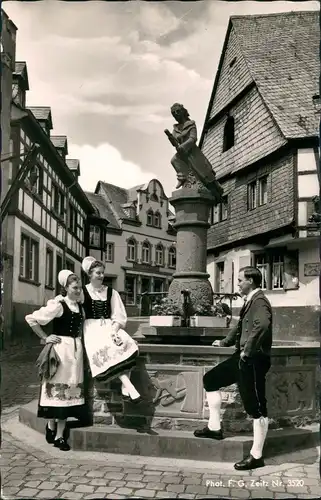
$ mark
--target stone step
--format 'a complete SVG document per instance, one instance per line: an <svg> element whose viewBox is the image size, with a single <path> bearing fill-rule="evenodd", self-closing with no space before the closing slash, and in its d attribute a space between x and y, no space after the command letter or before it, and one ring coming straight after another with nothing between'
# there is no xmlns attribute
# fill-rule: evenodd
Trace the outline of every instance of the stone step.
<svg viewBox="0 0 321 500"><path fill-rule="evenodd" d="M192 432L180 431L167 431L161 430L146 432L140 432L134 429L108 426L74 427L75 422L70 422L71 429L69 442L74 450L87 451L97 451L120 454L137 455L154 457L181 458L206 461L217 461L228 462L237 461L248 455L252 444L252 436L243 434L237 436L227 437L221 441L195 438ZM318 424L298 429L293 428L273 431L269 432L265 448L265 457L271 457L283 453L318 446L319 442L319 433ZM20 422L39 432L44 433L46 420L37 418L37 401L34 401L20 408L19 417Z"/></svg>

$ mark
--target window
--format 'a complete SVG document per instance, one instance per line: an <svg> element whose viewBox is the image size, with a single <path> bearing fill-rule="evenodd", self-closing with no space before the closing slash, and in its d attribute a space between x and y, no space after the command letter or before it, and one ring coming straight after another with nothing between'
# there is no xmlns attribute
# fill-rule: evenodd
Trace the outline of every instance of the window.
<svg viewBox="0 0 321 500"><path fill-rule="evenodd" d="M24 234L21 234L20 264L20 277L34 282L38 282L39 274L39 243L28 236Z"/></svg>
<svg viewBox="0 0 321 500"><path fill-rule="evenodd" d="M77 212L74 206L70 203L69 202L68 227L69 231L70 231L75 234L77 233Z"/></svg>
<svg viewBox="0 0 321 500"><path fill-rule="evenodd" d="M223 152L224 152L230 149L234 146L235 134L235 124L233 116L229 116L226 122L224 127L223 144Z"/></svg>
<svg viewBox="0 0 321 500"><path fill-rule="evenodd" d="M147 213L147 225L149 226L153 226L154 222L154 215L152 210L149 210Z"/></svg>
<svg viewBox="0 0 321 500"><path fill-rule="evenodd" d="M267 204L267 190L268 180L268 176L263 176L265 177L260 178L258 182L258 200L259 206L261 206Z"/></svg>
<svg viewBox="0 0 321 500"><path fill-rule="evenodd" d="M267 253L261 254L255 256L255 266L261 271L262 275L262 288L268 290L278 290L283 289L284 281L284 253L281 249L280 251L275 250Z"/></svg>
<svg viewBox="0 0 321 500"><path fill-rule="evenodd" d="M151 258L151 248L149 243L148 242L144 242L142 245L142 262L148 264L150 264Z"/></svg>
<svg viewBox="0 0 321 500"><path fill-rule="evenodd" d="M266 256L262 255L256 257L256 267L261 271L262 277L262 289L265 290L267 289L268 277L268 271L269 265Z"/></svg>
<svg viewBox="0 0 321 500"><path fill-rule="evenodd" d="M283 273L284 269L283 256L279 255L273 255L272 258L272 288L275 289L282 289L283 287Z"/></svg>
<svg viewBox="0 0 321 500"><path fill-rule="evenodd" d="M106 261L111 263L114 262L114 243L107 243L106 248Z"/></svg>
<svg viewBox="0 0 321 500"><path fill-rule="evenodd" d="M126 276L125 279L125 283L126 301L126 305L134 305L136 302L136 277L134 276Z"/></svg>
<svg viewBox="0 0 321 500"><path fill-rule="evenodd" d="M66 269L67 269L74 273L75 268L74 267L74 262L68 259L66 259Z"/></svg>
<svg viewBox="0 0 321 500"><path fill-rule="evenodd" d="M53 209L56 214L57 215L62 218L64 217L65 205L65 201L64 196L62 192L57 185L53 184Z"/></svg>
<svg viewBox="0 0 321 500"><path fill-rule="evenodd" d="M221 222L228 219L228 196L224 196L221 203L214 205L213 210L212 222L213 224Z"/></svg>
<svg viewBox="0 0 321 500"><path fill-rule="evenodd" d="M130 261L136 261L137 257L137 246L136 241L132 238L133 239L129 239L127 243L127 260Z"/></svg>
<svg viewBox="0 0 321 500"><path fill-rule="evenodd" d="M164 250L162 245L160 244L159 243L156 247L156 255L155 257L156 261L156 265L161 266L165 265L164 264Z"/></svg>
<svg viewBox="0 0 321 500"><path fill-rule="evenodd" d="M98 226L91 225L90 228L90 237L89 242L90 240L90 246L93 247L100 248L101 246L101 228Z"/></svg>
<svg viewBox="0 0 321 500"><path fill-rule="evenodd" d="M47 247L46 252L46 261L45 286L49 287L53 287L53 271L54 257L53 250Z"/></svg>
<svg viewBox="0 0 321 500"><path fill-rule="evenodd" d="M247 198L248 210L252 210L256 208L257 204L257 183L258 182L254 181L249 184L248 185Z"/></svg>
<svg viewBox="0 0 321 500"><path fill-rule="evenodd" d="M215 286L217 293L224 293L225 282L224 281L224 262L218 262L216 265L216 286Z"/></svg>
<svg viewBox="0 0 321 500"><path fill-rule="evenodd" d="M161 226L161 214L157 211L156 213L155 211L154 218L154 226L158 228L162 227Z"/></svg>
<svg viewBox="0 0 321 500"><path fill-rule="evenodd" d="M157 195L156 192L153 192L151 195L150 200L156 202L160 201L159 200Z"/></svg>
<svg viewBox="0 0 321 500"><path fill-rule="evenodd" d="M176 249L174 247L170 247L172 248L169 248L169 258L168 267L172 268L176 268Z"/></svg>

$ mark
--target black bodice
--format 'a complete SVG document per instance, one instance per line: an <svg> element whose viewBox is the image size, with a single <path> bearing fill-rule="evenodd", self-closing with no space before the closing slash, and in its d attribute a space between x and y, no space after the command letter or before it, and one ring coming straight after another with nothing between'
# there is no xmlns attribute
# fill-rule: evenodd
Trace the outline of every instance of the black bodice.
<svg viewBox="0 0 321 500"><path fill-rule="evenodd" d="M60 336L66 336L76 338L80 336L82 332L83 315L80 307L80 312L77 313L70 310L66 303L62 300L61 302L63 309L63 315L58 318L54 318L53 323L53 334Z"/></svg>
<svg viewBox="0 0 321 500"><path fill-rule="evenodd" d="M111 304L112 288L110 287L107 288L107 300L93 300L90 295L88 291L86 285L83 290L84 292L84 302L83 306L85 313L85 319L99 319L103 318L106 319L110 319L111 315Z"/></svg>

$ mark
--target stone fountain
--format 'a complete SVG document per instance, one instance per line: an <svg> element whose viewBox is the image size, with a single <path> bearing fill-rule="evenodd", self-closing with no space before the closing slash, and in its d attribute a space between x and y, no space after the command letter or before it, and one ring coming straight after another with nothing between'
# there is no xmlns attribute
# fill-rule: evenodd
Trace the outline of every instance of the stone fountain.
<svg viewBox="0 0 321 500"><path fill-rule="evenodd" d="M192 431L206 425L208 418L208 409L202 379L207 371L231 355L233 348L215 347L211 345L213 338L223 338L228 332L228 328L218 329L214 332L204 328L177 327L149 328L142 328L143 335L139 337L140 357L130 377L144 398L144 403L137 405L121 401L120 382L116 379L107 386L92 384L89 396L93 417L93 426L72 430L70 441L74 449L104 451L125 454L230 461L239 460L248 454L252 441L252 420L246 418L236 386L229 386L223 393L222 422L227 438L214 444L211 440L194 438ZM191 307L202 298L212 302L212 290L206 270L206 243L210 207L221 199L222 190L208 161L196 145L196 125L189 118L187 111L180 105L174 105L171 112L178 123L174 127L173 134L165 131L177 152L171 162L177 172L178 184L170 200L176 211L177 245L177 266L169 291L169 297L178 304L182 304L182 293L188 288ZM287 451L318 444L319 394L318 346L307 343L303 345L279 345L272 348L272 367L268 375L267 394L270 417L270 429L266 443L266 452ZM36 417L37 401L20 409L20 421L43 432L45 423Z"/></svg>

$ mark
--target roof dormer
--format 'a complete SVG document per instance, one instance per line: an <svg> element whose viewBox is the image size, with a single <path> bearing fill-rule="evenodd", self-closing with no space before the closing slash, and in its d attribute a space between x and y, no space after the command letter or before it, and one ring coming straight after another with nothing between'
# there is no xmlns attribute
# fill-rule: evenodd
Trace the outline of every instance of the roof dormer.
<svg viewBox="0 0 321 500"><path fill-rule="evenodd" d="M42 128L49 137L50 134L50 130L54 129L53 128L51 112L51 108L49 107L29 107L26 109L29 109L32 113L41 126Z"/></svg>
<svg viewBox="0 0 321 500"><path fill-rule="evenodd" d="M51 141L58 152L63 158L65 161L65 159L68 154L68 146L67 137L65 136L51 136Z"/></svg>
<svg viewBox="0 0 321 500"><path fill-rule="evenodd" d="M80 163L78 159L66 159L66 163L70 171L73 173L74 177L78 180L78 178L80 175Z"/></svg>

